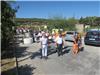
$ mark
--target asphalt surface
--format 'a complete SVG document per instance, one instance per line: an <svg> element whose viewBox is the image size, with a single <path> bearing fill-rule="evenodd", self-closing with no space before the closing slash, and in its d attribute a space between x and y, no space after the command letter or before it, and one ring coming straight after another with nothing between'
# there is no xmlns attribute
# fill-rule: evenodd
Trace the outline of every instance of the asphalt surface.
<svg viewBox="0 0 100 75"><path fill-rule="evenodd" d="M72 42L65 42L65 49L63 49L63 56L58 57L57 54L58 53L53 52L49 52L49 56L47 57L50 57L46 60L42 59L40 59L40 43L34 43L29 45L25 45L21 44L19 48L16 49L16 51L18 62L19 69L18 70L19 75L100 75L100 47L86 45L85 46L83 42L83 45L84 49L79 52L76 56L74 55L73 54L71 49L72 47Z"/></svg>

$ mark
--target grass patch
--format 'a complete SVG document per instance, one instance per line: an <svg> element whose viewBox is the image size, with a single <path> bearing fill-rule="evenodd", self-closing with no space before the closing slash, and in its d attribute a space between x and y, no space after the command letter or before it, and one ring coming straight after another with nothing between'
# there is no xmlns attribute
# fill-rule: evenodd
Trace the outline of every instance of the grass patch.
<svg viewBox="0 0 100 75"><path fill-rule="evenodd" d="M5 59L1 60L1 71L2 75L16 75L16 72L14 71L15 69L15 59L13 58L11 59Z"/></svg>

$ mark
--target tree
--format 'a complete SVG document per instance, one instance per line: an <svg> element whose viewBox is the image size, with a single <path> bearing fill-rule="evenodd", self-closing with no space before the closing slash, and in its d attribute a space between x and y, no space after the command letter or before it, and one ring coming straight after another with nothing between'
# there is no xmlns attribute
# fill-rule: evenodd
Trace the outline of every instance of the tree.
<svg viewBox="0 0 100 75"><path fill-rule="evenodd" d="M87 25L92 25L90 26L95 25L95 19L98 17L94 16L91 16L93 17L84 17L86 18L81 17L79 21L79 23Z"/></svg>
<svg viewBox="0 0 100 75"><path fill-rule="evenodd" d="M67 18L67 23L71 25L74 25L78 23L78 20L73 17L68 19Z"/></svg>
<svg viewBox="0 0 100 75"><path fill-rule="evenodd" d="M85 23L82 21L84 20L82 16L81 17L79 20L79 23L81 24Z"/></svg>
<svg viewBox="0 0 100 75"><path fill-rule="evenodd" d="M100 17L96 17L95 21L94 21L96 25L100 25Z"/></svg>
<svg viewBox="0 0 100 75"><path fill-rule="evenodd" d="M97 17L94 22L95 22L96 26L97 24L98 29L100 29L100 17Z"/></svg>
<svg viewBox="0 0 100 75"><path fill-rule="evenodd" d="M4 49L9 47L9 44L13 36L13 32L12 27L15 26L14 17L15 19L15 14L16 10L11 8L11 6L9 2L5 1L1 1L1 11L2 9L1 14L2 12L1 17L1 41L2 45L1 43L1 49Z"/></svg>
<svg viewBox="0 0 100 75"><path fill-rule="evenodd" d="M100 17L92 16L90 17L84 17L86 18L81 17L79 21L79 23L84 24L84 32L85 30L85 25L90 25L90 28L87 29L96 28L100 28L99 23L100 25Z"/></svg>
<svg viewBox="0 0 100 75"><path fill-rule="evenodd" d="M67 19L62 17L60 18L59 16L55 17L55 15L53 19L52 17L51 19L48 24L49 24L48 27L49 30L51 30L55 28L57 29L70 30L76 30L75 25L77 22L78 24L78 20L74 19L76 18L71 18Z"/></svg>

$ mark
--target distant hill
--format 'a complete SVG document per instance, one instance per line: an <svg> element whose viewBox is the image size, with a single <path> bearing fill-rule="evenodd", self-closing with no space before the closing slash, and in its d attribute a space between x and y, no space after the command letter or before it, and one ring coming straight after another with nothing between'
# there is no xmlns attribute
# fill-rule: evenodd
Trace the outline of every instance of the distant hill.
<svg viewBox="0 0 100 75"><path fill-rule="evenodd" d="M66 23L71 25L72 24L78 24L76 23L83 24L92 26L96 25L94 26L99 25L100 25L100 17L92 16L94 17L84 17L86 18L81 17L80 19L76 19L72 17L73 18L65 19L61 18L57 17L58 18L54 17L54 19L50 19L38 18L17 18L15 19L16 23L16 24L21 25L47 25L51 22L55 22L53 23L61 21L63 22L64 21L68 22Z"/></svg>
<svg viewBox="0 0 100 75"><path fill-rule="evenodd" d="M50 19L37 18L16 18L15 20L18 25L47 25L49 20Z"/></svg>

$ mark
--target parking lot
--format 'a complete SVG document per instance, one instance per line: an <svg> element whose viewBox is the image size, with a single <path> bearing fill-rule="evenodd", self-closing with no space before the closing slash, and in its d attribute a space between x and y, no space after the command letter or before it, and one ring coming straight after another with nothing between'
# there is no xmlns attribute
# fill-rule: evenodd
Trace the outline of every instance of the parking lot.
<svg viewBox="0 0 100 75"><path fill-rule="evenodd" d="M20 75L99 75L100 73L100 47L86 45L85 46L83 41L83 45L84 49L77 54L76 56L72 54L71 47L72 49L72 42L65 42L65 49L63 49L63 56L58 57L57 54L58 53L52 52L49 51L49 57L48 55L49 59L48 60L40 59L40 54L41 56L40 49L40 43L34 43L30 45L25 45L21 44L19 48L18 47L16 52L17 54L18 64L19 68L18 71Z"/></svg>

